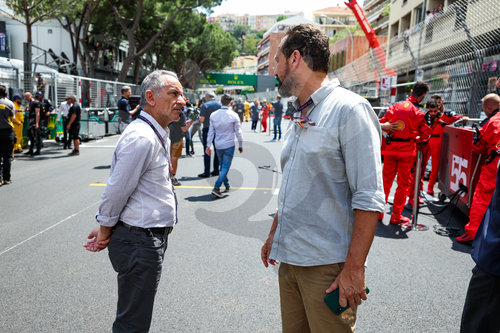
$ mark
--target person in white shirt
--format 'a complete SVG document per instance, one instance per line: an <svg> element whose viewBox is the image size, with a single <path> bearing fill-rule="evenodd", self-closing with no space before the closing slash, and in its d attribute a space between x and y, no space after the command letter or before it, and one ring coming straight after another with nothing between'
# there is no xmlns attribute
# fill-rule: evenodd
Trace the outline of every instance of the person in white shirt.
<svg viewBox="0 0 500 333"><path fill-rule="evenodd" d="M239 146L239 152L243 153L243 141L239 118L237 114L229 108L233 99L228 95L223 95L221 99L222 108L212 113L210 119L210 125L208 135L206 152L209 156L211 153L211 144L215 138L214 144L216 148L216 152L219 160L220 166L219 176L212 191L212 194L219 198L224 197L220 191L220 187L224 182L226 193L230 188L230 184L227 175L231 165L234 156L235 144L234 140L236 135Z"/></svg>
<svg viewBox="0 0 500 333"><path fill-rule="evenodd" d="M66 128L68 123L68 113L71 106L71 105L68 101L69 96L67 96L65 100L61 104L59 108L57 120L58 124L62 123L61 122L61 118L62 116L63 136L63 149L70 149L71 147L71 140L68 139L68 132Z"/></svg>
<svg viewBox="0 0 500 333"><path fill-rule="evenodd" d="M113 324L113 332L149 332L155 295L160 279L163 259L167 246L169 234L177 223L177 201L171 178L170 144L168 124L178 120L185 103L182 86L175 73L161 70L157 70L149 74L142 82L142 103L144 112L125 129L117 143L113 157L110 174L96 217L99 226L88 235L89 240L84 246L88 251L99 252L108 246L110 262L118 275L118 298L116 318Z"/></svg>

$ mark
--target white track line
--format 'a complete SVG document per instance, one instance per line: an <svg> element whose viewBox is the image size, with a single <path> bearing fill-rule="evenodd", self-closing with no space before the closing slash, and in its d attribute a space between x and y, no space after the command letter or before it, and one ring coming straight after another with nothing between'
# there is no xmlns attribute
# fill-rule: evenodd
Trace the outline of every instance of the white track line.
<svg viewBox="0 0 500 333"><path fill-rule="evenodd" d="M40 235L64 222L68 221L68 220L95 205L99 203L99 201L87 207L86 207L79 211L73 214L54 224L34 235L28 238L9 248L1 252L0 251L0 256L8 252L25 243L35 238Z"/></svg>

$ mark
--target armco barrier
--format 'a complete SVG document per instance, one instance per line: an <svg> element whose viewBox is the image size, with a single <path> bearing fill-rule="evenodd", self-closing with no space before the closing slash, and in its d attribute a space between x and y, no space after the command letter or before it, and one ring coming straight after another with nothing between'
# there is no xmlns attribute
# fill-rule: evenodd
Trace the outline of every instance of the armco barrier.
<svg viewBox="0 0 500 333"><path fill-rule="evenodd" d="M114 108L107 108L106 132L106 135L120 134L119 125L119 113L117 107L112 107Z"/></svg>

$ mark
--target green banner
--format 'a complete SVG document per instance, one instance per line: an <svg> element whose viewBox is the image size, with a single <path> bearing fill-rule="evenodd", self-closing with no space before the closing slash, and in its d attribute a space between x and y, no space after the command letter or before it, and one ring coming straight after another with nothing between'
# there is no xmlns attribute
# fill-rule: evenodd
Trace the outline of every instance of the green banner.
<svg viewBox="0 0 500 333"><path fill-rule="evenodd" d="M257 75L241 74L214 73L210 73L200 79L199 84L222 85L231 85L252 86L257 86Z"/></svg>

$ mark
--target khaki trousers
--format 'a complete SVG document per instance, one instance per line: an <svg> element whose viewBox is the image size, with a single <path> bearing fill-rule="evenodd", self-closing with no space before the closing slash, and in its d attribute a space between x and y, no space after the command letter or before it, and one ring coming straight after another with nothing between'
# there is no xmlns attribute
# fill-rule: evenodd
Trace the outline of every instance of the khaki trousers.
<svg viewBox="0 0 500 333"><path fill-rule="evenodd" d="M325 291L336 278L342 269L344 264L342 263L326 265L305 267L281 263L279 269L279 281L282 319L282 327L284 333L305 333L310 332L314 333L335 332L354 332L356 319L356 312L350 308L344 312L339 316L335 315L324 302Z"/></svg>

